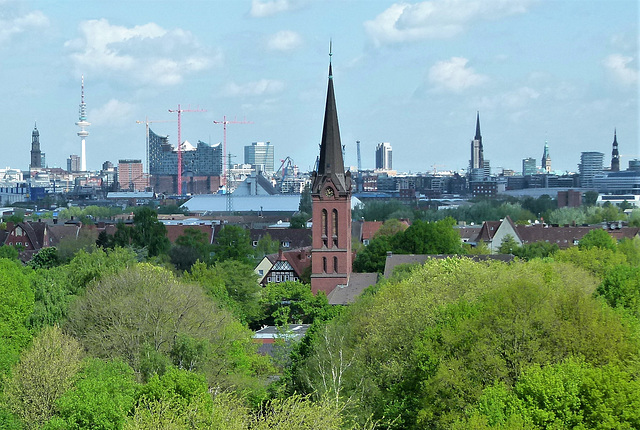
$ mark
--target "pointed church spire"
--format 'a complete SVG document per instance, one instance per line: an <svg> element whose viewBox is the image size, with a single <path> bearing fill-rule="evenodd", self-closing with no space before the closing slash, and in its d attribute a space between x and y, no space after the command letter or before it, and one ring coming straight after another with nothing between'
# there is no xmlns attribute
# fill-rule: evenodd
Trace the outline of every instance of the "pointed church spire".
<svg viewBox="0 0 640 430"><path fill-rule="evenodd" d="M316 175L314 181L312 191L317 193L325 179L331 179L340 192L344 192L350 190L350 181L346 180L338 121L333 82L332 65L331 61L332 53L330 44L330 58L327 94L320 152Z"/></svg>
<svg viewBox="0 0 640 430"><path fill-rule="evenodd" d="M612 151L611 168L610 170L614 172L618 172L620 169L620 161L619 150L618 146L616 129L614 127L614 140L612 145L613 147Z"/></svg>
<svg viewBox="0 0 640 430"><path fill-rule="evenodd" d="M474 139L475 140L483 141L482 140L482 138L480 130L479 111L477 111L476 131L476 133Z"/></svg>

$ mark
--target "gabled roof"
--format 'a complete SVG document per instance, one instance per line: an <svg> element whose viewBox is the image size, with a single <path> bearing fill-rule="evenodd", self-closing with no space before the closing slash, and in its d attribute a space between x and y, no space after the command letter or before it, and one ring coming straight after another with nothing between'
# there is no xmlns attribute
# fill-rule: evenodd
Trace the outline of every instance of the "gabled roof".
<svg viewBox="0 0 640 430"><path fill-rule="evenodd" d="M516 226L516 229L523 243L528 244L538 242L545 242L555 244L561 249L570 247L583 238L590 230L599 229L603 227L598 225L586 226L551 226L544 224L536 224L538 225ZM639 234L640 228L634 227L623 227L619 229L606 229L610 236L617 240L625 238L633 238Z"/></svg>
<svg viewBox="0 0 640 430"><path fill-rule="evenodd" d="M301 248L313 245L311 237L312 235L311 229L303 228L305 229L276 228L270 229L266 228L264 229L251 229L249 230L251 241L257 241L268 233L273 241L275 240L281 243L285 242L289 242L289 248Z"/></svg>
<svg viewBox="0 0 640 430"><path fill-rule="evenodd" d="M311 246L285 251L280 251L279 253L271 254L265 256L273 265L282 260L286 261L291 267L298 277L300 277L306 268L311 265ZM273 269L273 267L269 270Z"/></svg>
<svg viewBox="0 0 640 430"><path fill-rule="evenodd" d="M356 298L361 295L364 290L370 286L376 284L378 279L378 273L356 273L352 272L350 275L348 284L346 286L342 285L339 285L330 292L327 297L329 304L334 305L346 305L355 302Z"/></svg>
<svg viewBox="0 0 640 430"><path fill-rule="evenodd" d="M494 236L501 224L501 221L485 221L482 226L479 233L475 240L476 243L481 240L485 242L491 242Z"/></svg>
<svg viewBox="0 0 640 430"><path fill-rule="evenodd" d="M377 231L382 227L383 223L382 221L364 221L362 225L362 240L371 240Z"/></svg>
<svg viewBox="0 0 640 430"><path fill-rule="evenodd" d="M168 224L164 224L167 231L167 236L170 242L174 244L178 237L182 236L187 228L194 229L204 233L207 235L207 241L209 244L213 243L214 233L214 229L215 225L210 224L200 225Z"/></svg>

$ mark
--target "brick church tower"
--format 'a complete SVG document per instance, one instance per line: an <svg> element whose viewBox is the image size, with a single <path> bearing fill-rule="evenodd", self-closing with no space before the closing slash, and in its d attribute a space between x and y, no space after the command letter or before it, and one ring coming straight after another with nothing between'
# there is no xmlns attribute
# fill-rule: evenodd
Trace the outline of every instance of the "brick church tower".
<svg viewBox="0 0 640 430"><path fill-rule="evenodd" d="M312 265L311 288L314 295L323 290L328 295L337 285L347 285L352 269L351 232L351 196L352 184L350 171L345 173L335 100L331 62L329 68L328 87L320 152L317 170L313 173L311 194L312 202Z"/></svg>

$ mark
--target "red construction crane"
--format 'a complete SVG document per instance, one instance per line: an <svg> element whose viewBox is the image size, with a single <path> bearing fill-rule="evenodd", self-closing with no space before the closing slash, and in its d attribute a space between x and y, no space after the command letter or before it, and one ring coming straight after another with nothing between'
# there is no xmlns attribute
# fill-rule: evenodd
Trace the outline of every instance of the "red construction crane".
<svg viewBox="0 0 640 430"><path fill-rule="evenodd" d="M172 113L177 112L178 116L178 165L177 171L178 191L178 195L181 196L182 194L182 153L181 130L181 112L206 112L206 110L198 109L181 109L181 105L178 103L178 109L174 110L168 109Z"/></svg>
<svg viewBox="0 0 640 430"><path fill-rule="evenodd" d="M252 122L244 120L240 121L235 120L231 121L226 120L226 114L221 121L213 121L214 124L223 124L223 165L222 178L223 184L221 185L226 185L226 167L227 169L226 162L227 153L226 144L226 128L227 124L252 124Z"/></svg>

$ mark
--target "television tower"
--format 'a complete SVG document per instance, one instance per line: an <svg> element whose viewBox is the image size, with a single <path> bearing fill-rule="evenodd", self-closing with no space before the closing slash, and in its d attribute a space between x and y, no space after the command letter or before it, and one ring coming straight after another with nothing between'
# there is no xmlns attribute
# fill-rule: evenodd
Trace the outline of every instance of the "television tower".
<svg viewBox="0 0 640 430"><path fill-rule="evenodd" d="M85 139L90 133L84 129L92 124L87 121L86 114L86 104L84 98L84 77L82 74L81 83L81 102L79 106L79 121L74 123L82 129L76 133L81 139L81 169L83 172L87 172L86 159L86 150Z"/></svg>

